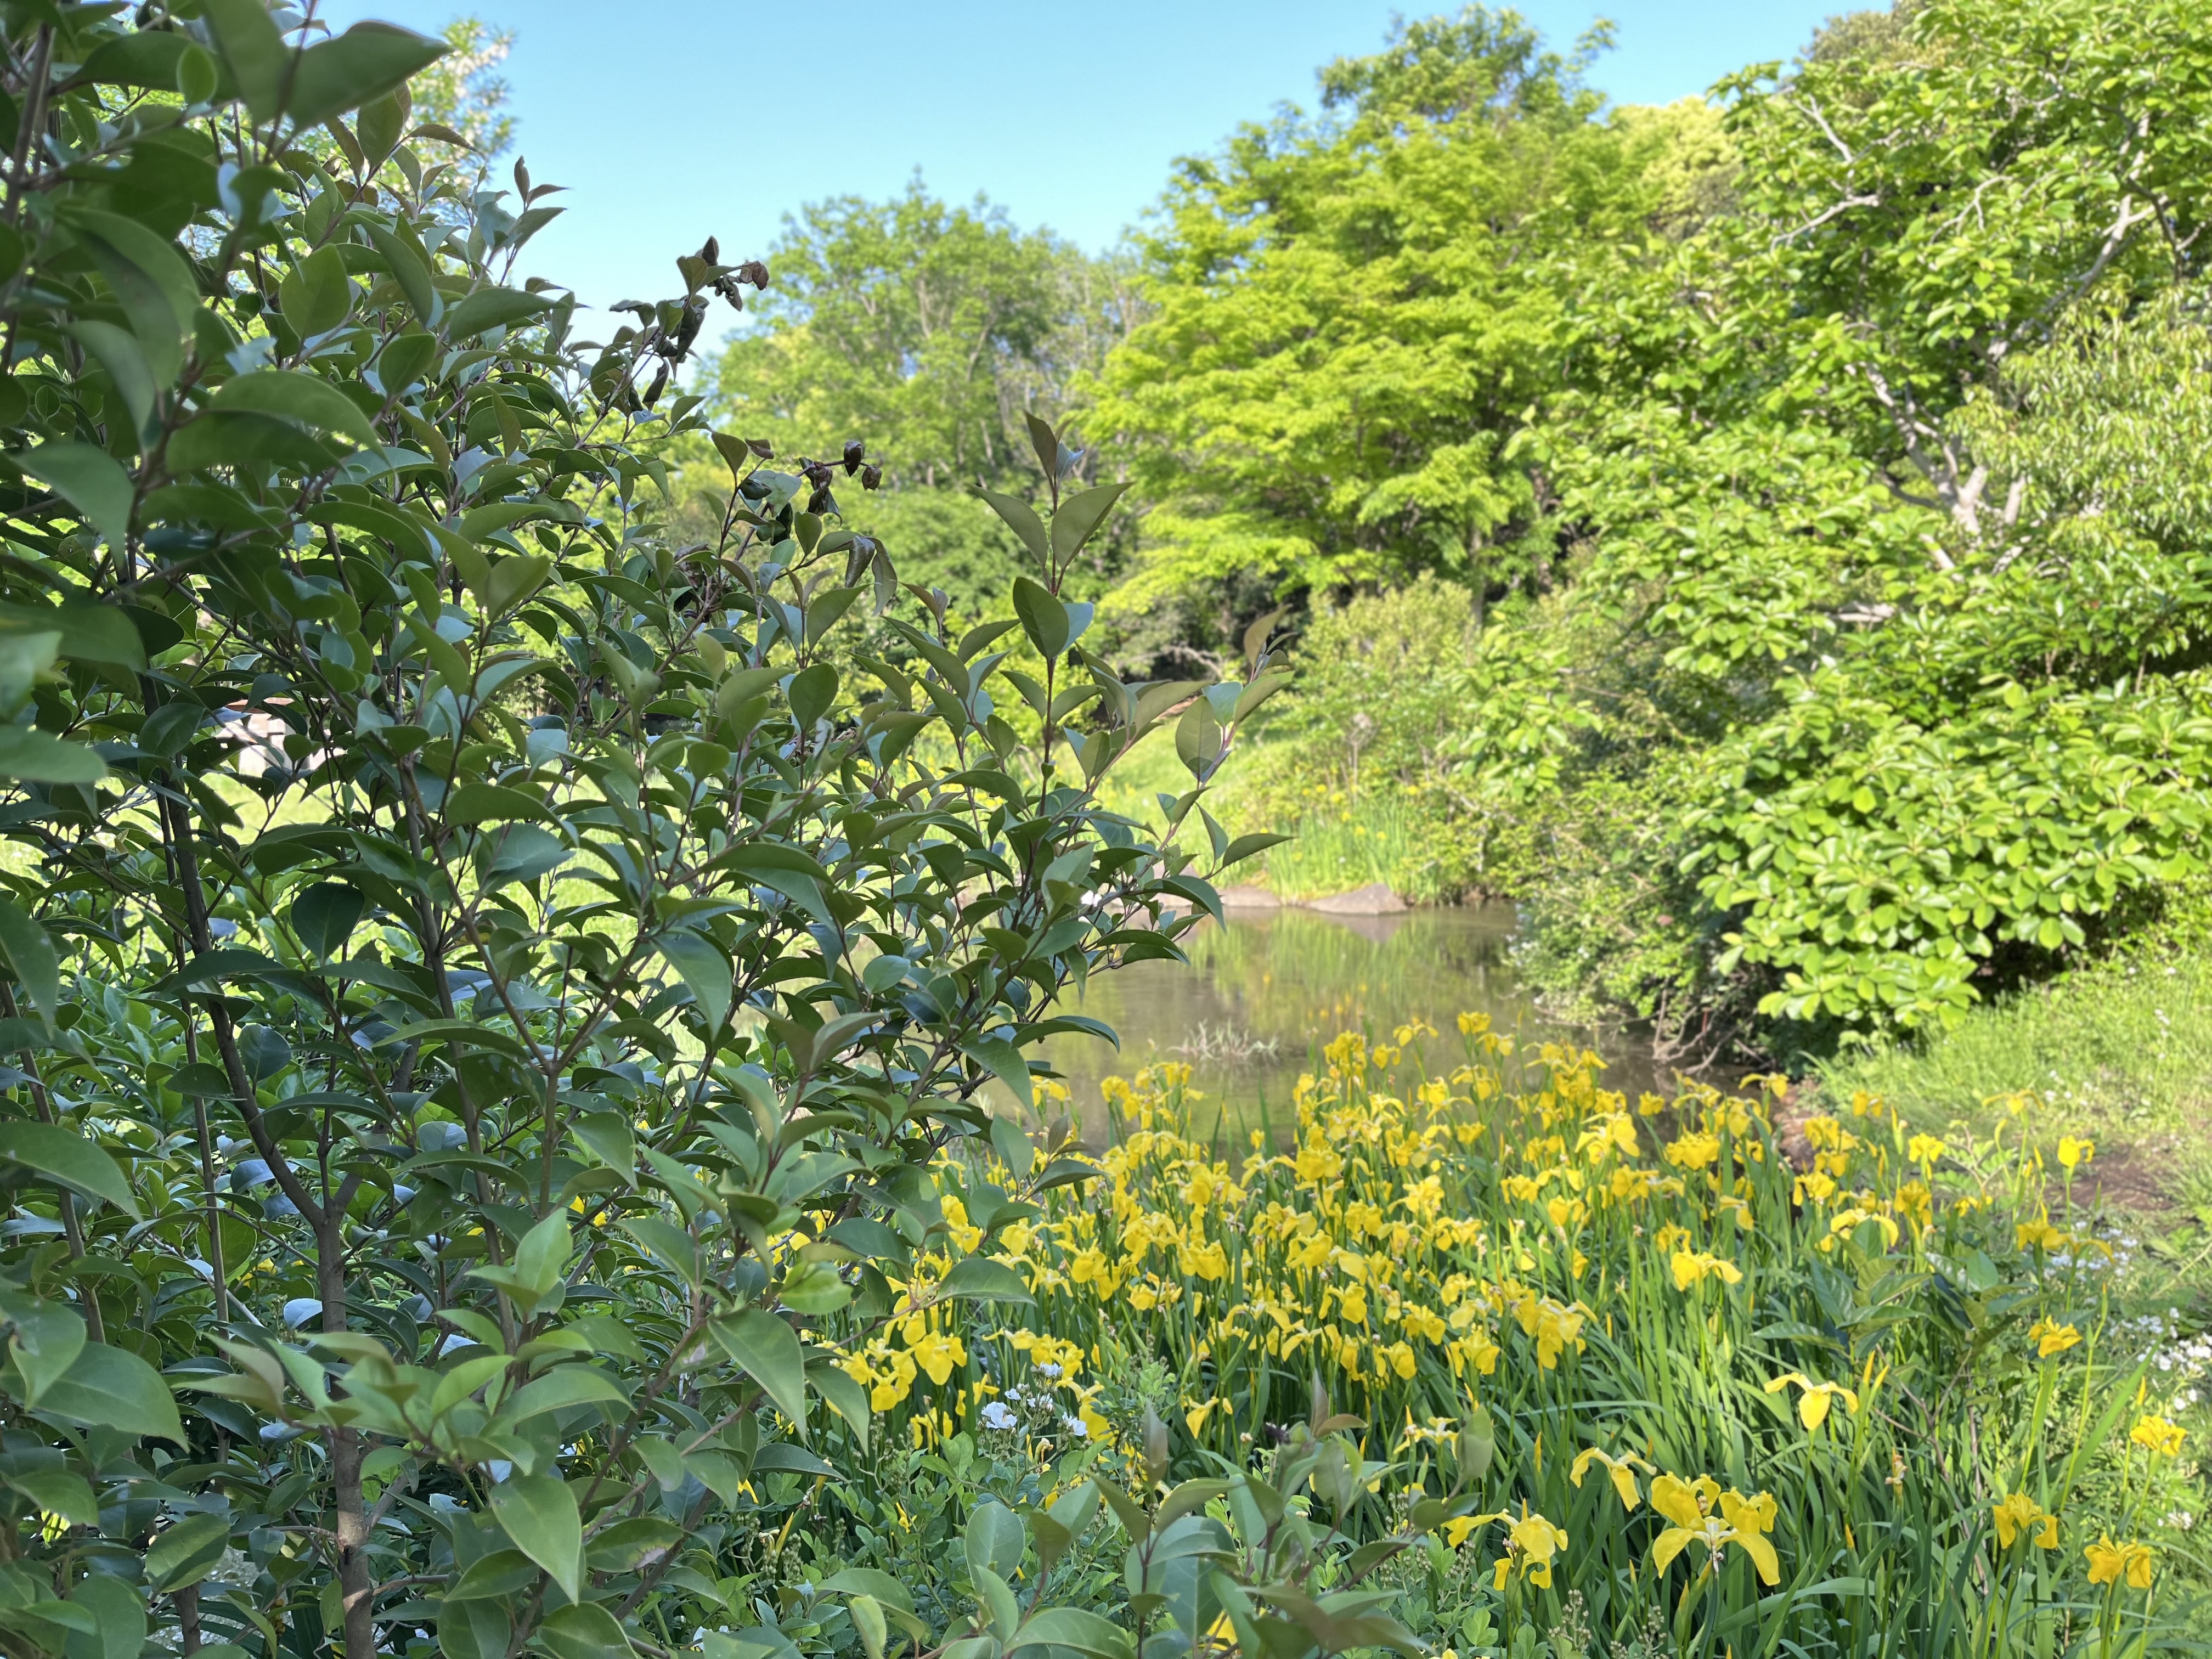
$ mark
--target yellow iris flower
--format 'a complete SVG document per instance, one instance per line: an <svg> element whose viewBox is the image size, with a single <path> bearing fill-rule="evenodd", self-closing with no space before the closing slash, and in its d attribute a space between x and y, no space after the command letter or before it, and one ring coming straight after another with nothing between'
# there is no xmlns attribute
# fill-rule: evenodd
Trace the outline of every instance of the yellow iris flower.
<svg viewBox="0 0 2212 1659"><path fill-rule="evenodd" d="M1597 1447L1588 1447L1577 1455L1570 1470L1571 1481L1578 1490L1592 1462L1603 1465L1627 1513L1638 1509L1640 1498L1633 1471L1639 1468L1648 1474L1657 1474L1656 1468L1632 1452L1617 1459Z"/></svg>
<svg viewBox="0 0 2212 1659"><path fill-rule="evenodd" d="M946 1382L954 1367L966 1364L967 1352L960 1339L936 1331L926 1331L917 1338L910 1321L905 1335L915 1363L939 1387Z"/></svg>
<svg viewBox="0 0 2212 1659"><path fill-rule="evenodd" d="M1681 1552L1693 1543L1703 1544L1707 1551L1706 1569L1715 1571L1726 1545L1734 1544L1751 1559L1760 1580L1770 1586L1779 1583L1779 1560L1765 1534L1773 1523L1777 1504L1770 1493L1749 1498L1732 1491L1724 1492L1709 1477L1701 1476L1692 1484L1671 1474L1662 1474L1651 1483L1650 1499L1653 1508L1674 1524L1660 1534L1652 1548L1652 1565L1662 1574Z"/></svg>
<svg viewBox="0 0 2212 1659"><path fill-rule="evenodd" d="M2172 1457L2179 1455L2185 1437L2185 1431L2176 1425L2160 1418L2147 1415L2139 1420L2130 1431L2130 1442L2143 1447L2153 1454Z"/></svg>
<svg viewBox="0 0 2212 1659"><path fill-rule="evenodd" d="M1794 1383L1802 1390L1798 1413L1807 1431L1817 1430L1828 1415L1833 1401L1840 1397L1851 1414L1856 1415L1861 1407L1857 1393L1848 1387L1829 1382L1814 1382L1801 1373L1790 1372L1773 1379L1765 1385L1765 1393L1774 1394Z"/></svg>
<svg viewBox="0 0 2212 1659"><path fill-rule="evenodd" d="M1742 1272L1730 1261L1710 1254L1681 1249L1674 1252L1669 1262L1678 1290L1687 1291L1708 1277L1717 1277L1723 1283L1732 1285L1742 1282Z"/></svg>
<svg viewBox="0 0 2212 1659"><path fill-rule="evenodd" d="M2067 1234L2050 1222L2046 1217L2016 1224L2016 1248L2022 1249L2034 1249L2048 1253L2063 1249L2069 1241Z"/></svg>
<svg viewBox="0 0 2212 1659"><path fill-rule="evenodd" d="M1569 1540L1565 1532L1541 1515L1529 1512L1524 1502L1519 1519L1503 1511L1476 1516L1457 1518L1445 1524L1446 1542L1456 1548L1474 1531L1493 1521L1507 1522L1509 1528L1505 1551L1494 1563L1494 1587L1502 1591L1509 1577L1516 1571L1528 1582L1547 1589L1552 1583L1553 1558L1565 1550Z"/></svg>
<svg viewBox="0 0 2212 1659"><path fill-rule="evenodd" d="M2009 1550L2021 1533L2032 1530L2034 1546L2048 1550L2058 1547L2058 1518L2023 1492L2014 1492L1994 1506L1993 1517L2001 1548Z"/></svg>
<svg viewBox="0 0 2212 1659"><path fill-rule="evenodd" d="M970 1224L964 1204L957 1196L947 1194L940 1199L941 1212L952 1240L963 1253L973 1253L981 1242L984 1234L981 1230Z"/></svg>
<svg viewBox="0 0 2212 1659"><path fill-rule="evenodd" d="M2147 1589L2151 1586L2154 1555L2148 1545L2131 1540L2115 1544L2107 1534L2101 1534L2097 1543L2085 1547L2090 1583L2119 1585L2124 1579L2130 1588Z"/></svg>
<svg viewBox="0 0 2212 1659"><path fill-rule="evenodd" d="M2083 1340L2077 1328L2070 1323L2059 1323L2047 1317L2040 1318L2032 1325L2028 1333L2029 1339L2036 1344L2038 1358L2049 1358L2077 1345Z"/></svg>

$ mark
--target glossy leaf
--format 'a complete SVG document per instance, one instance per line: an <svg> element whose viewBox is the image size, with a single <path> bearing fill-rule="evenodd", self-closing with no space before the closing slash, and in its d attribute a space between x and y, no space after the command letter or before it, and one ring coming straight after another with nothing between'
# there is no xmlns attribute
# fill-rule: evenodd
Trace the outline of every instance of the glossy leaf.
<svg viewBox="0 0 2212 1659"><path fill-rule="evenodd" d="M494 1487L490 1498L491 1513L518 1549L542 1568L572 1601L580 1596L583 1571L583 1533L575 1498L558 1478L550 1475L514 1474Z"/></svg>

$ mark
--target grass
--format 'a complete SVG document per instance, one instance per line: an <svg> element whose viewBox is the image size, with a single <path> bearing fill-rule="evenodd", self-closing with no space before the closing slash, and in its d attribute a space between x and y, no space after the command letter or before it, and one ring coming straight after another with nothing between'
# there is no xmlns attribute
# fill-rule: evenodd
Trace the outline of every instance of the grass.
<svg viewBox="0 0 2212 1659"><path fill-rule="evenodd" d="M1403 894L1409 888L1409 876L1418 857L1417 840L1407 816L1393 799L1369 796L1352 802L1341 817L1310 816L1296 827L1295 839L1269 850L1263 861L1267 885L1290 899L1314 897L1382 883Z"/></svg>
<svg viewBox="0 0 2212 1659"><path fill-rule="evenodd" d="M1838 1059L1821 1066L1817 1079L1831 1103L1862 1091L1881 1097L1908 1122L1935 1132L1959 1121L1984 1129L1995 1119L1998 1098L2029 1090L2043 1097L2051 1117L2097 1140L2108 1172L2132 1164L2124 1188L2114 1194L2148 1207L2195 1211L2212 1208L2212 1139L2203 1120L2212 1100L2212 950L2145 946L2057 981L1971 1011L1960 1026L1922 1042L1896 1043Z"/></svg>
<svg viewBox="0 0 2212 1659"><path fill-rule="evenodd" d="M1259 884L1289 900L1311 899L1382 882L1412 900L1435 899L1434 864L1420 822L1395 794L1368 794L1286 825L1262 810L1250 785L1251 756L1231 762L1204 804L1231 836L1256 831L1291 831L1295 838L1236 867L1227 880ZM1172 729L1164 728L1144 739L1109 772L1098 793L1102 805L1143 822L1158 823L1158 795L1177 795L1191 787L1190 775L1176 755ZM1194 814L1182 839L1185 845L1203 845L1204 832Z"/></svg>
<svg viewBox="0 0 2212 1659"><path fill-rule="evenodd" d="M1162 793L1176 797L1192 788L1191 775L1176 755L1172 723L1149 734L1110 769L1097 791L1099 802L1105 809L1157 827L1161 816L1155 799ZM1209 807L1218 807L1218 793L1208 798Z"/></svg>

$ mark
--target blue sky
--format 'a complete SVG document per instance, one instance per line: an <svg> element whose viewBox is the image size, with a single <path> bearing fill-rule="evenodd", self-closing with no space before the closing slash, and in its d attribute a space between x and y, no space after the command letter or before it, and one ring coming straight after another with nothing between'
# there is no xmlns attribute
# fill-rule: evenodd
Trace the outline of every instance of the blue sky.
<svg viewBox="0 0 2212 1659"><path fill-rule="evenodd" d="M431 32L467 9L517 36L507 67L520 150L537 181L568 185L567 214L540 234L526 270L571 284L588 304L658 296L673 288L672 258L717 234L726 259L765 252L786 213L805 201L848 192L879 198L899 191L917 167L937 194L963 200L984 191L1024 226L1044 224L1094 250L1113 243L1156 198L1175 156L1211 149L1238 125L1287 101L1312 105L1316 68L1334 57L1376 51L1394 13L1445 9L1411 0L1130 0L1103 7L1020 0L855 0L777 8L725 0L325 0L319 12L337 25L372 15ZM1838 0L1614 0L1602 9L1620 33L1592 77L1619 102L1658 102L1694 93L1744 64L1792 55ZM1564 48L1601 12L1578 0L1532 0L1520 9Z"/></svg>

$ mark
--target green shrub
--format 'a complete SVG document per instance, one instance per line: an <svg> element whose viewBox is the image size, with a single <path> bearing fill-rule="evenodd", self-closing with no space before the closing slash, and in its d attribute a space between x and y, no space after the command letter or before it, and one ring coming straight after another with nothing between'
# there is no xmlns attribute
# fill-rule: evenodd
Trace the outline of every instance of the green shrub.
<svg viewBox="0 0 2212 1659"><path fill-rule="evenodd" d="M676 262L683 289L592 348L570 338L571 296L501 277L550 210L521 165L506 193L410 118L405 82L445 48L374 23L335 36L254 0L176 6L0 5L0 66L16 140L0 225L5 557L0 576L0 1178L11 1216L0 1243L0 1643L15 1659L130 1659L137 1653L480 1659L883 1653L888 1620L925 1645L981 1639L1134 1659L1121 1631L1002 1579L1031 1535L1049 1553L1091 1528L1089 1487L1024 1520L955 1486L974 1595L927 1607L878 1574L788 1594L783 1550L834 1446L865 1457L874 1416L835 1334L1029 1292L988 1262L924 1290L914 1264L947 1225L925 1172L953 1141L994 1133L975 1095L992 1079L1027 1097L1030 1044L1072 980L1175 948L1160 912L1211 902L1194 866L1097 809L1091 789L1169 708L1090 655L1065 580L1121 491L1066 489L1073 459L1034 422L1047 501L1003 507L1027 560L1003 623L965 630L928 614L886 617L907 666L836 651L840 631L899 594L882 546L840 522L838 497L873 471L863 445L791 471L662 397L714 302L767 280L708 246ZM729 469L707 544L671 544L638 511L684 436L712 444ZM1185 690L1175 832L1273 679ZM1035 1164L1031 1195L1090 1173L1055 1157Z"/></svg>

